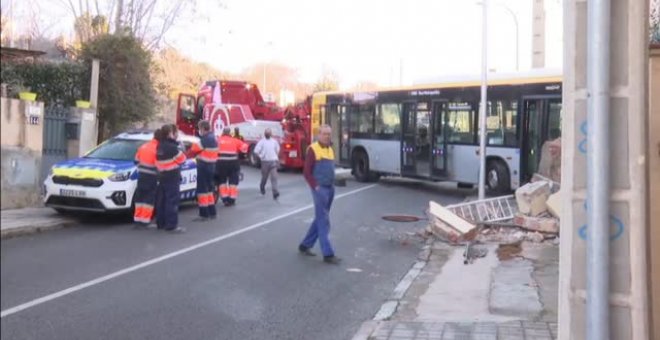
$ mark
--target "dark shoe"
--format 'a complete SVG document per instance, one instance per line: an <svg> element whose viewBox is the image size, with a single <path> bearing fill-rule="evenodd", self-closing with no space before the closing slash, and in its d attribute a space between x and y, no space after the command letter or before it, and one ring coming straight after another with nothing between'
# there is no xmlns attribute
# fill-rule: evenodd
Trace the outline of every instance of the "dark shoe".
<svg viewBox="0 0 660 340"><path fill-rule="evenodd" d="M212 215L208 217L210 218L208 219L215 220L217 219L217 215Z"/></svg>
<svg viewBox="0 0 660 340"><path fill-rule="evenodd" d="M274 193L273 195L273 199L276 200L279 198L280 194L278 193Z"/></svg>
<svg viewBox="0 0 660 340"><path fill-rule="evenodd" d="M301 254L307 256L316 256L316 253L313 252L308 248L302 245L300 245L298 249Z"/></svg>
<svg viewBox="0 0 660 340"><path fill-rule="evenodd" d="M260 191L261 195L265 195L266 193L266 192L265 188L260 188Z"/></svg>
<svg viewBox="0 0 660 340"><path fill-rule="evenodd" d="M199 216L201 217L197 217L193 219L193 222L205 222L209 220L209 218L207 217Z"/></svg>
<svg viewBox="0 0 660 340"><path fill-rule="evenodd" d="M186 229L181 227L176 227L178 228L170 229L166 229L167 232L174 233L174 234L183 233L187 230Z"/></svg>
<svg viewBox="0 0 660 340"><path fill-rule="evenodd" d="M335 256L325 256L323 260L324 262L329 264L333 264L337 265L338 264L342 261L341 258L339 258Z"/></svg>

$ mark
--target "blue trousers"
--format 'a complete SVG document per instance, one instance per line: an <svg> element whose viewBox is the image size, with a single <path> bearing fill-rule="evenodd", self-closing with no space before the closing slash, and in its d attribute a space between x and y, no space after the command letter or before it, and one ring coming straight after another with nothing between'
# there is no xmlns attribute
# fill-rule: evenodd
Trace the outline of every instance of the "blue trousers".
<svg viewBox="0 0 660 340"><path fill-rule="evenodd" d="M215 195L216 191L215 180L215 164L206 163L202 161L198 161L197 166L197 186L196 191L199 210L199 215L202 217L209 217L216 216Z"/></svg>
<svg viewBox="0 0 660 340"><path fill-rule="evenodd" d="M330 224L329 215L330 210L334 197L334 187L329 186L327 187L321 187L317 190L312 190L313 199L315 211L315 217L301 245L307 248L313 248L318 238L320 244L323 257L334 256L334 251L329 239Z"/></svg>
<svg viewBox="0 0 660 340"><path fill-rule="evenodd" d="M173 179L167 179L159 181L156 211L156 221L159 229L171 230L177 228L178 224L178 211L180 199L180 181Z"/></svg>
<svg viewBox="0 0 660 340"><path fill-rule="evenodd" d="M155 207L157 193L158 181L157 175L140 173L138 175L137 185L134 198L135 205L134 214L134 222L144 224L149 224L153 218Z"/></svg>

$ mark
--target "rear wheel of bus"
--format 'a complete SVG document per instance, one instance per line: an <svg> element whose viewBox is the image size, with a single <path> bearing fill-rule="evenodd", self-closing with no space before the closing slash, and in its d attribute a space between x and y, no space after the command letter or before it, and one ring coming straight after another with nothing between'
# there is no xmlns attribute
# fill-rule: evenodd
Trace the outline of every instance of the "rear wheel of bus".
<svg viewBox="0 0 660 340"><path fill-rule="evenodd" d="M354 152L352 167L352 172L356 179L360 182L372 182L376 181L380 178L380 174L370 171L370 167L368 155L363 150L358 150Z"/></svg>
<svg viewBox="0 0 660 340"><path fill-rule="evenodd" d="M503 161L499 160L491 160L487 162L486 179L486 185L489 193L496 195L502 195L510 192L511 191L509 170L507 166Z"/></svg>

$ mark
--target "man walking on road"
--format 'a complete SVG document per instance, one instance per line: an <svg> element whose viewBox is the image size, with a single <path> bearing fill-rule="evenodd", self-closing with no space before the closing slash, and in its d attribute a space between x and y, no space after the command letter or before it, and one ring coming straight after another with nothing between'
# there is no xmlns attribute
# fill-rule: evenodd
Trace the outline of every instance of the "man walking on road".
<svg viewBox="0 0 660 340"><path fill-rule="evenodd" d="M261 163L261 174L260 191L262 195L265 195L266 191L265 187L269 177L271 181L271 187L273 194L273 198L276 200L280 195L278 190L277 181L277 170L279 166L279 157L280 145L272 136L272 130L268 127L265 131L264 136L257 144L254 151L259 156Z"/></svg>
<svg viewBox="0 0 660 340"><path fill-rule="evenodd" d="M308 149L305 161L304 170L304 177L311 189L312 193L315 210L315 216L306 236L299 246L299 252L304 255L311 256L317 255L311 251L318 238L321 248L324 259L324 263L337 264L342 260L335 256L329 237L330 224L329 215L335 192L334 186L335 172L334 153L331 144L331 127L327 125L322 125L319 131L319 140L311 145Z"/></svg>

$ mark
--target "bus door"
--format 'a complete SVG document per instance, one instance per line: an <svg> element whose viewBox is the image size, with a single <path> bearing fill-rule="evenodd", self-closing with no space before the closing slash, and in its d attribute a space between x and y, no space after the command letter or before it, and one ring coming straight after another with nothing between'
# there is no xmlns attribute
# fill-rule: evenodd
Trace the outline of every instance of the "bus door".
<svg viewBox="0 0 660 340"><path fill-rule="evenodd" d="M431 145L430 149L431 153L430 157L431 161L431 176L446 176L447 171L447 153L446 132L445 130L448 125L447 102L433 102L432 118Z"/></svg>
<svg viewBox="0 0 660 340"><path fill-rule="evenodd" d="M402 153L402 174L417 176L429 177L431 173L431 109L428 102L421 102L417 103L409 102L403 103L403 124Z"/></svg>
<svg viewBox="0 0 660 340"><path fill-rule="evenodd" d="M553 140L561 136L561 116L562 106L561 97L549 97L527 97L523 98L523 106L521 146L521 183L525 183L529 181L534 174L538 172L541 159L542 148L545 142L549 140Z"/></svg>
<svg viewBox="0 0 660 340"><path fill-rule="evenodd" d="M325 115L323 123L328 125L332 128L332 132L333 150L336 156L338 161L341 162L340 156L341 152L342 140L342 122L339 111L339 106L335 104L330 104L322 107L322 111Z"/></svg>
<svg viewBox="0 0 660 340"><path fill-rule="evenodd" d="M351 105L345 104L337 105L339 120L339 128L336 134L339 138L333 142L338 144L337 147L339 151L338 155L339 163L343 164L350 165L350 123Z"/></svg>

